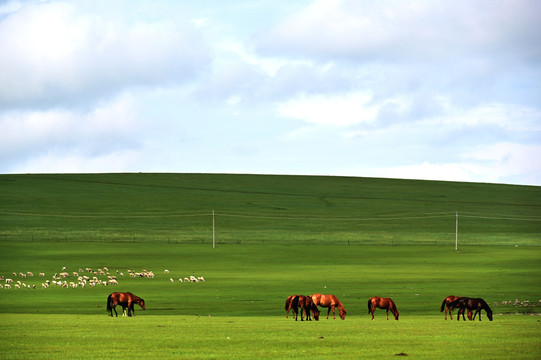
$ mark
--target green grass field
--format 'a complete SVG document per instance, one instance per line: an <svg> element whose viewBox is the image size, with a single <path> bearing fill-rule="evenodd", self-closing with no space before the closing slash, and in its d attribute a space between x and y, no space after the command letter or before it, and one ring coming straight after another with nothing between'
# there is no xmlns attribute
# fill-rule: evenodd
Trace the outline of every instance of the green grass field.
<svg viewBox="0 0 541 360"><path fill-rule="evenodd" d="M338 358L370 358L405 353L418 358L513 358L534 359L541 354L539 336L541 328L540 311L541 248L535 247L470 246L456 254L452 247L434 246L223 245L216 248L204 245L138 243L134 244L72 243L2 243L1 274L24 271L51 274L66 266L69 271L89 268L108 267L110 273L146 270L155 271L154 279L123 277L118 286L89 288L5 289L1 290L0 336L4 341L0 358L69 358L92 359L126 352L135 358L318 358L334 355ZM348 311L346 321L321 318L319 322L298 322L285 318L284 303L286 297L294 293L310 294L315 292L332 293L339 297ZM445 321L439 310L442 299L452 293L486 298L495 314L494 322L489 322L484 313L482 322ZM136 318L111 318L106 315L105 300L109 292L130 290L146 300L147 311L136 308ZM374 295L391 296L401 312L399 321L385 320L385 311L378 310L372 322L367 312L367 299ZM203 275L207 281L198 283L178 283L177 278L193 275ZM35 277L24 282L39 285L43 280Z"/></svg>
<svg viewBox="0 0 541 360"><path fill-rule="evenodd" d="M49 175L0 175L0 239L16 241L94 241L212 243L212 211L215 211L215 238L218 243L278 243L409 244L452 245L455 239L455 213L459 212L459 242L465 245L541 245L541 187L526 186L334 177L235 175L165 174L82 174Z"/></svg>
<svg viewBox="0 0 541 360"><path fill-rule="evenodd" d="M31 287L0 289L0 359L96 359L128 356L133 359L290 358L393 358L401 353L417 359L537 359L541 357L541 238L540 191L539 187L347 178L168 174L103 174L95 175L0 175L0 274ZM287 295L318 293L338 295L349 313L345 319L299 322L285 318L284 303ZM445 320L439 310L444 297L451 294L485 298L494 312L494 321L469 322ZM75 281L73 270L105 268L119 279L119 285L78 288L41 287L41 283L65 267L71 275L66 281ZM147 311L136 308L136 318L111 318L105 314L106 296L113 291L130 291L146 299ZM385 320L385 312L378 309L372 322L367 312L367 299L374 295L393 297L400 311L400 321ZM127 271L151 270L157 275L153 279L128 277ZM459 252L454 249L455 211L459 211ZM205 276L206 282L178 283L178 277ZM212 248L212 210L216 210L216 248ZM35 277L22 279L19 273L31 271Z"/></svg>
<svg viewBox="0 0 541 360"><path fill-rule="evenodd" d="M2 346L0 350L0 357L7 359L28 359L32 358L55 359L104 359L128 357L134 359L281 359L285 358L308 359L396 358L396 354L407 354L410 358L423 359L539 359L539 323L532 317L499 317L492 323L464 323L444 321L438 316L415 317L398 321L372 321L353 317L344 321L295 322L281 317L203 317L142 315L138 317L113 319L102 316L70 315L2 315Z"/></svg>

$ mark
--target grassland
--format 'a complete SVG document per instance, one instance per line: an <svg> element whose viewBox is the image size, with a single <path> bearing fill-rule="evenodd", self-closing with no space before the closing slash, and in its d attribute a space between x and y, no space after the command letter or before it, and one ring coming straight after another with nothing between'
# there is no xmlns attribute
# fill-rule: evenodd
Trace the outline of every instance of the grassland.
<svg viewBox="0 0 541 360"><path fill-rule="evenodd" d="M371 358L404 353L423 359L446 358L496 358L536 359L541 354L539 336L541 328L538 315L540 311L541 247L468 246L457 254L452 247L438 246L224 245L215 249L206 245L131 243L22 242L16 244L2 243L1 273L32 271L50 274L65 266L69 269L108 267L110 272L149 269L156 273L155 279L123 277L118 286L88 288L4 289L0 293L0 336L4 342L0 358L65 358L96 359L128 353L135 359L154 358L323 358L332 355L338 358ZM319 322L298 322L284 318L283 301L290 293L336 293L349 312L345 321L322 318ZM471 322L445 321L439 309L443 297L452 293L484 297L496 313L494 321ZM136 318L106 317L105 300L109 293L116 290L133 292L146 300L148 310L136 309ZM367 298L376 294L393 297L401 313L400 321L386 320L384 311L378 311L373 322L367 312ZM178 283L177 278L192 275L205 275L206 282ZM35 277L24 282L38 285L44 280Z"/></svg>
<svg viewBox="0 0 541 360"><path fill-rule="evenodd" d="M252 243L403 244L453 244L455 239L455 213L459 212L459 242L465 245L541 245L541 187L524 186L334 177L182 174L50 174L46 175L0 175L0 239L19 241L94 241L212 243L212 211L215 211L215 240L219 243Z"/></svg>
<svg viewBox="0 0 541 360"><path fill-rule="evenodd" d="M343 178L160 174L103 174L95 175L0 175L0 275L32 271L36 276L22 280L37 289L0 289L0 359L95 359L127 356L134 359L229 358L390 358L401 352L418 359L538 359L541 355L540 336L541 262L540 195L539 187ZM349 311L346 319L299 322L284 318L284 298L294 293L317 293L335 293ZM450 294L484 297L496 313L493 323L484 316L481 322L445 321L439 310L442 299ZM108 267L110 272L120 277L118 286L77 288L41 287L41 283L64 267L71 273L80 269ZM147 310L136 309L136 318L109 318L105 311L105 299L111 291L131 291L147 300ZM392 296L401 312L400 321L386 320L384 311L377 312L373 322L367 313L367 298L374 295ZM127 277L127 270L154 270L155 279ZM459 252L454 251L455 210L460 214ZM217 247L212 249L211 210L216 211ZM177 278L201 274L207 281L198 283L179 283Z"/></svg>

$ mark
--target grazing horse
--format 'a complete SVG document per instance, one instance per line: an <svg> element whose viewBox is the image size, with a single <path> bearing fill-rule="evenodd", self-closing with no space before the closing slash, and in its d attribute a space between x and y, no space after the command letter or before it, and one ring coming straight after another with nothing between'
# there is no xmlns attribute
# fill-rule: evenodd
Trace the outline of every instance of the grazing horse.
<svg viewBox="0 0 541 360"><path fill-rule="evenodd" d="M386 311L387 321L388 319L388 313L390 309L395 317L395 320L399 320L399 312L395 304L391 298L371 297L368 301L368 313L371 314L371 319L374 320L374 312L376 308L385 309Z"/></svg>
<svg viewBox="0 0 541 360"><path fill-rule="evenodd" d="M301 320L302 322L305 314L308 322L312 320L310 315L312 311L313 316L316 321L319 321L319 310L315 304L314 303L311 296L306 296L300 295L297 299L299 305L301 309Z"/></svg>
<svg viewBox="0 0 541 360"><path fill-rule="evenodd" d="M447 313L449 312L450 319L453 320L452 315L453 308L450 304L456 300L460 298L460 297L452 295L448 295L443 301L440 310L440 312L444 312L445 309L445 320L447 320ZM468 309L468 315L467 315L469 320L472 320L472 311Z"/></svg>
<svg viewBox="0 0 541 360"><path fill-rule="evenodd" d="M310 313L312 312L315 320L318 321L319 319L319 310L315 304L310 296L298 295L292 295L287 298L285 305L286 315L287 319L290 309L295 316L295 320L297 321L298 315L298 309L301 308L301 321L303 321L306 314L307 321L311 321Z"/></svg>
<svg viewBox="0 0 541 360"><path fill-rule="evenodd" d="M473 318L474 321L478 313L479 315L479 321L481 321L481 310L485 310L489 321L493 321L493 312L485 301L481 298L475 298L461 297L451 303L451 307L458 307L459 309L457 317L457 321L461 320L459 319L461 314L465 322L464 314L465 310L471 311L475 311Z"/></svg>
<svg viewBox="0 0 541 360"><path fill-rule="evenodd" d="M143 299L129 292L124 293L120 292L114 292L108 296L107 301L107 310L110 314L112 316L113 309L118 318L116 307L118 305L122 306L123 310L123 317L126 316L126 308L128 309L127 316L135 316L134 304L139 304L143 310L146 310L145 303Z"/></svg>
<svg viewBox="0 0 541 360"><path fill-rule="evenodd" d="M292 308L295 313L295 309L293 309L292 304L294 298L300 296L298 295L291 295L286 299L285 306L286 314L286 318L288 318L288 317L289 312Z"/></svg>
<svg viewBox="0 0 541 360"><path fill-rule="evenodd" d="M343 321L347 313L346 309L343 306L336 296L332 295L314 294L311 296L315 306L319 306L323 307L328 308L327 318L328 320L331 309L333 314L333 319L335 319L335 308L338 308L340 317Z"/></svg>

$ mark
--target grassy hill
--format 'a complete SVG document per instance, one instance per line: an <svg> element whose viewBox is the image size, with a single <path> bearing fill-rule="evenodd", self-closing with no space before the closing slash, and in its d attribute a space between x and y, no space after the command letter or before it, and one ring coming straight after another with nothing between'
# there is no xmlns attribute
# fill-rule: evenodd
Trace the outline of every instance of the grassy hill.
<svg viewBox="0 0 541 360"><path fill-rule="evenodd" d="M340 177L205 174L80 174L0 175L0 240L31 241L88 241L212 243L213 210L217 243L354 244L455 244L456 211L459 215L459 241L461 245L505 244L541 245L541 187L488 184Z"/></svg>
<svg viewBox="0 0 541 360"><path fill-rule="evenodd" d="M539 324L541 276L541 187L332 177L173 174L52 174L44 175L0 175L0 276L13 278L13 287L0 289L0 335L5 345L0 348L0 359L94 359L129 354L133 359L296 358L303 359L344 358L378 358L406 354L422 359L536 359L540 358ZM309 294L318 292L336 294L348 310L347 320L296 321L284 317L284 300L290 294ZM485 298L496 315L492 323L483 315L483 322L445 321L440 311L441 300L451 294ZM87 268L105 268L119 279L119 285L73 287L51 286L44 289L41 284L66 268L68 283L78 281L75 274ZM136 308L136 318L111 318L106 315L105 300L112 291L131 291L145 299L147 311ZM399 321L385 320L385 312L379 309L373 322L367 312L367 298L375 295L392 297L401 312ZM154 270L155 278L131 278L127 271ZM177 281L189 275L205 276L206 282L190 283ZM456 211L459 215L459 251L454 251ZM217 247L212 249L212 213L214 209ZM107 282L107 275L95 275ZM34 277L20 276L33 271Z"/></svg>

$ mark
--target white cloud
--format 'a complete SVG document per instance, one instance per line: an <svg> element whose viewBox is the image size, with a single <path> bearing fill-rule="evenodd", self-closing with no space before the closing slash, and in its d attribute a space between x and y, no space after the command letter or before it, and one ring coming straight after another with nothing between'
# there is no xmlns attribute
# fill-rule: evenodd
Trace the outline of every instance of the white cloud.
<svg viewBox="0 0 541 360"><path fill-rule="evenodd" d="M126 87L141 85L152 85L183 82L189 80L209 62L207 52L193 24L179 19L175 22L166 19L159 22L125 19L114 13L100 12L95 8L91 11L83 6L78 9L75 2L52 2L40 4L27 3L18 11L11 14L0 23L0 106L24 104L64 104L74 101L83 102L119 91Z"/></svg>
<svg viewBox="0 0 541 360"><path fill-rule="evenodd" d="M455 108L448 106L448 114L426 120L424 123L456 125L467 125L468 127L483 126L489 125L516 132L541 132L541 111L537 109L520 105L499 103L492 103L490 104L480 104L475 107L463 109Z"/></svg>
<svg viewBox="0 0 541 360"><path fill-rule="evenodd" d="M458 162L445 162L435 163L426 161L418 164L413 164L375 168L361 168L356 175L392 178L415 179L473 182L508 183L528 184L535 185L540 183L541 163L541 145L525 145L509 143L501 143L492 145L480 146L472 152L463 154Z"/></svg>
<svg viewBox="0 0 541 360"><path fill-rule="evenodd" d="M463 155L463 159L478 161L482 164L486 164L485 172L490 174L492 177L507 178L522 176L530 178L536 174L541 173L541 145L535 144L530 145L505 142L481 146L469 153Z"/></svg>
<svg viewBox="0 0 541 360"><path fill-rule="evenodd" d="M105 103L88 112L79 112L71 110L59 109L23 111L13 111L0 114L0 159L5 163L15 163L19 162L27 165L31 163L30 157L38 157L42 163L44 157L48 159L70 157L72 153L77 153L81 158L84 154L89 160L96 156L100 157L117 151L121 149L132 149L138 147L142 141L140 135L146 131L147 126L138 119L137 110L137 105L131 97L125 96L116 99L109 103Z"/></svg>
<svg viewBox="0 0 541 360"><path fill-rule="evenodd" d="M372 98L368 95L360 93L346 94L348 95L336 96L331 95L327 96L320 95L310 96L302 96L282 103L278 105L278 111L281 117L298 119L313 124L343 126L374 121L378 109L368 104Z"/></svg>
<svg viewBox="0 0 541 360"><path fill-rule="evenodd" d="M522 56L538 58L541 54L538 49L532 49L532 42L539 44L539 40L532 37L532 29L541 27L536 14L541 10L538 2L525 0L494 1L471 1L467 0L448 2L427 0L411 2L403 1L385 1L317 0L300 12L293 15L271 30L267 36L261 37L260 50L267 52L287 53L314 57L340 57L373 60L405 60L412 59L426 61L464 53L477 54L484 53L508 55L511 50L522 49L520 53L513 53L510 57Z"/></svg>
<svg viewBox="0 0 541 360"><path fill-rule="evenodd" d="M31 168L33 173L87 173L110 172L128 172L137 167L136 163L140 162L140 152L127 149L124 149L92 157L85 153L74 152L62 153L51 153L41 154L24 160L20 162L13 167L13 172L25 173L27 168Z"/></svg>

